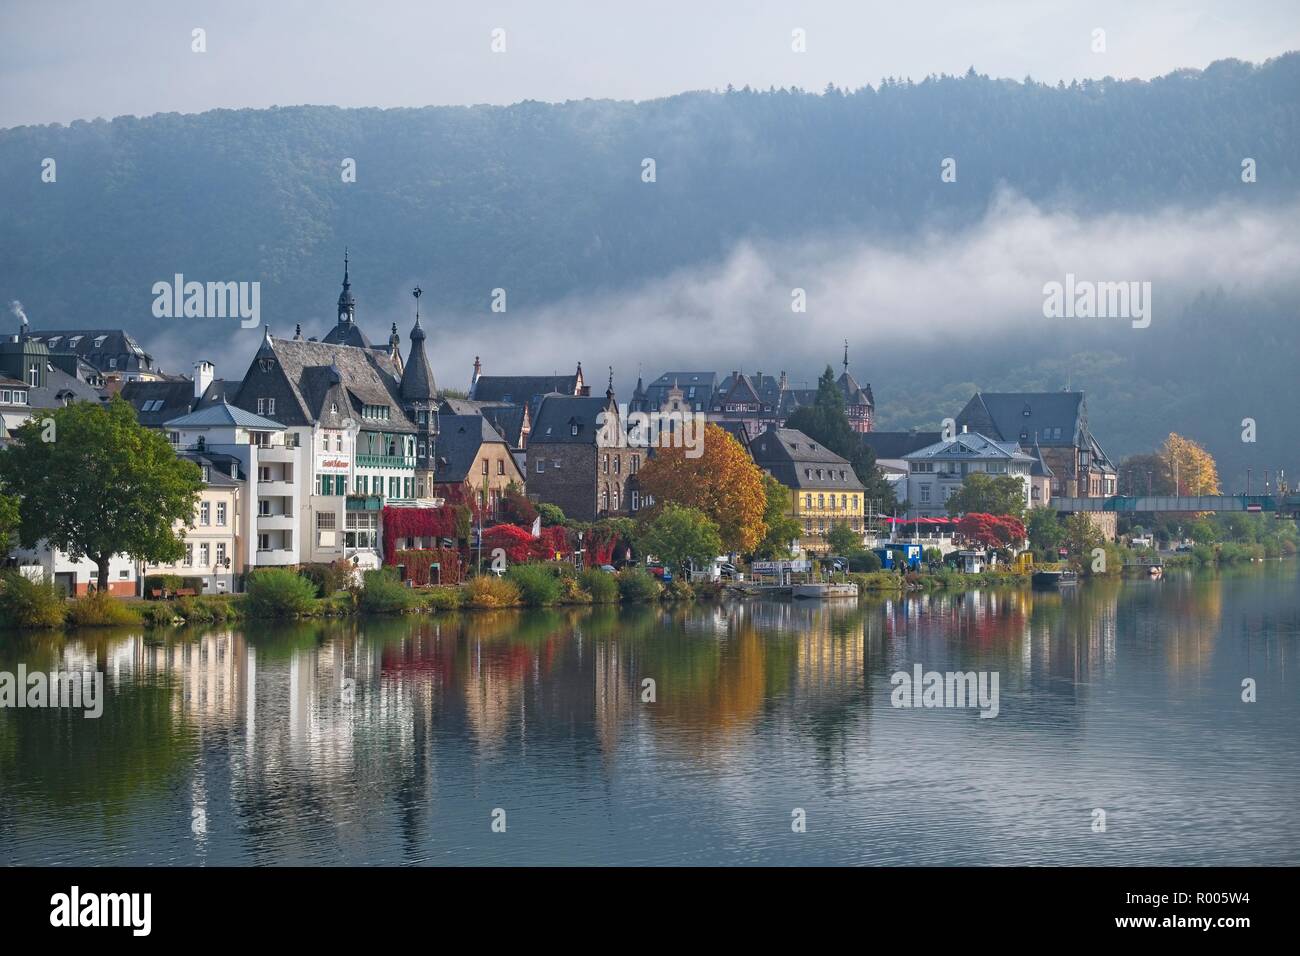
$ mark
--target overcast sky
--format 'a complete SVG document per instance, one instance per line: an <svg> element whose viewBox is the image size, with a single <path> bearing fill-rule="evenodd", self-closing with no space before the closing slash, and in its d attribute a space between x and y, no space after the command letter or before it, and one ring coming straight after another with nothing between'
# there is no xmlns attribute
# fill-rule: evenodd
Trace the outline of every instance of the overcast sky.
<svg viewBox="0 0 1300 956"><path fill-rule="evenodd" d="M772 0L519 0L515 2L410 0L1 0L0 127L161 112L303 104L388 107L598 98L647 99L693 89L751 86L856 87L890 75L919 79L930 72L963 73L970 65L989 75L1050 80L1108 76L1145 78L1231 56L1257 62L1300 47L1300 4L1293 0L1018 0L929 2L837 0L797 3ZM191 52L193 29L206 30L206 53ZM792 30L806 30L806 53L791 51ZM505 53L492 53L492 30L505 30ZM1095 28L1105 29L1105 53L1091 50Z"/></svg>

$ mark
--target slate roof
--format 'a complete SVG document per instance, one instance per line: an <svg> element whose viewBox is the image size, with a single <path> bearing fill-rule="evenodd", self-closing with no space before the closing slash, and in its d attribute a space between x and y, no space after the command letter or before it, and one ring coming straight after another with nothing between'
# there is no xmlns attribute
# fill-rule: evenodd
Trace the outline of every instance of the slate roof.
<svg viewBox="0 0 1300 956"><path fill-rule="evenodd" d="M488 421L479 415L444 415L439 417L439 430L434 481L441 483L455 483L465 481L479 456L479 451L484 444L499 444L505 446L505 440Z"/></svg>
<svg viewBox="0 0 1300 956"><path fill-rule="evenodd" d="M683 392L684 400L690 404L694 410L707 411L712 408L713 394L718 384L718 374L713 371L668 371L659 376L644 389L644 396L650 409L657 410L665 404L669 393L675 384ZM692 387L696 392L691 395Z"/></svg>
<svg viewBox="0 0 1300 956"><path fill-rule="evenodd" d="M996 460L1022 462L1033 462L1033 457L1021 451L1018 442L1000 442L975 432L956 434L952 439L940 441L903 456L907 461L942 460Z"/></svg>
<svg viewBox="0 0 1300 956"><path fill-rule="evenodd" d="M942 439L942 432L902 431L873 431L861 435L863 443L873 450L878 460L883 459L899 460L913 452L934 444Z"/></svg>
<svg viewBox="0 0 1300 956"><path fill-rule="evenodd" d="M131 381L124 384L120 392L121 397L134 407L139 422L147 427L161 427L169 420L188 413L193 405L194 382L188 380L170 381Z"/></svg>
<svg viewBox="0 0 1300 956"><path fill-rule="evenodd" d="M544 396L534 420L529 439L529 445L542 444L595 444L600 430L599 417L608 407L607 397L582 396L578 397L552 393ZM573 425L577 426L577 435L573 434Z"/></svg>
<svg viewBox="0 0 1300 956"><path fill-rule="evenodd" d="M782 428L770 428L750 440L750 451L756 463L788 487L797 489L861 491L865 488L855 474L849 462L798 430Z"/></svg>
<svg viewBox="0 0 1300 956"><path fill-rule="evenodd" d="M188 450L178 454L179 456L194 462L202 467L207 465L209 473L206 484L210 487L235 487L247 478L239 460L231 455ZM232 468L238 477L232 478Z"/></svg>
<svg viewBox="0 0 1300 956"><path fill-rule="evenodd" d="M169 428L189 428L235 426L262 431L283 431L285 426L275 421L255 414L237 406L222 403L204 407L165 422Z"/></svg>
<svg viewBox="0 0 1300 956"><path fill-rule="evenodd" d="M956 419L958 425L1003 441L1014 441L1027 448L1037 441L1042 447L1088 447L1103 466L1114 467L1088 430L1084 392L1063 391L1030 393L1002 393L980 392L975 394Z"/></svg>
<svg viewBox="0 0 1300 956"><path fill-rule="evenodd" d="M325 344L344 345L364 349L373 349L372 345L355 321L345 318L337 323L321 340Z"/></svg>
<svg viewBox="0 0 1300 956"><path fill-rule="evenodd" d="M97 389L57 368L48 368L46 372L44 386L28 389L29 406L42 409L61 407L71 401L84 401L98 403L103 402L103 397Z"/></svg>
<svg viewBox="0 0 1300 956"><path fill-rule="evenodd" d="M275 398L275 420L288 426L320 423L328 427L344 427L346 420L360 421L363 427L397 433L415 433L417 428L404 412L400 391L400 374L391 356L384 351L311 341L275 339L268 332L238 391L235 404L247 410L256 410L258 397ZM361 413L364 405L388 408L388 418L380 420L365 419ZM262 370L263 361L271 363L271 371Z"/></svg>
<svg viewBox="0 0 1300 956"><path fill-rule="evenodd" d="M574 396L578 389L579 376L577 372L569 375L535 376L500 376L480 375L473 384L469 397L476 401L491 401L515 404L528 404L535 418L542 397L551 393Z"/></svg>
<svg viewBox="0 0 1300 956"><path fill-rule="evenodd" d="M481 413L501 435L512 449L521 447L523 440L523 428L527 414L527 406L502 405L484 407Z"/></svg>
<svg viewBox="0 0 1300 956"><path fill-rule="evenodd" d="M425 351L425 335L421 327L417 316L411 335L411 348L409 360L403 370L400 382L400 394L406 401L431 401L436 395L436 385Z"/></svg>
<svg viewBox="0 0 1300 956"><path fill-rule="evenodd" d="M28 333L31 338L42 342L53 352L74 353L101 372L139 371L156 371L152 355L143 350L129 333L121 329L59 329L55 330L35 330ZM110 362L113 358L117 361L115 367L110 367Z"/></svg>

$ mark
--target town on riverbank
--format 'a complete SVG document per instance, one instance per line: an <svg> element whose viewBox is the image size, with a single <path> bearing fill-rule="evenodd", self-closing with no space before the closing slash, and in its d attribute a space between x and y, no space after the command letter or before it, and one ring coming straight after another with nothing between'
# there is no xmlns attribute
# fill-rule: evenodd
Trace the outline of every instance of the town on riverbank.
<svg viewBox="0 0 1300 956"><path fill-rule="evenodd" d="M1294 556L1300 503L1278 471L1238 494L1224 494L1213 458L1195 440L1172 433L1160 448L1113 462L1091 431L1084 392L978 392L934 430L880 431L873 391L850 371L849 345L813 388L794 388L785 374L667 370L620 400L611 367L605 382L589 384L581 362L567 375L493 375L476 359L464 390L435 384L417 291L406 349L395 325L380 346L363 332L346 261L336 323L321 337L275 337L269 326L241 378L221 379L212 363L197 358L191 375L169 374L124 329L32 330L25 319L0 347L0 538L6 558L0 581L0 627L197 623L230 619L780 595L835 596L877 591L1069 582L1092 575L1160 575L1168 567L1214 565Z"/></svg>

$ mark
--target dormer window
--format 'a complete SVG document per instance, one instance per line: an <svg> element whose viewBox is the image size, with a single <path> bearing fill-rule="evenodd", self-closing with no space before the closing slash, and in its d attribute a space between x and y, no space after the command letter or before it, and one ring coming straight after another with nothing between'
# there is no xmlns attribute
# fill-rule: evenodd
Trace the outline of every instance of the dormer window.
<svg viewBox="0 0 1300 956"><path fill-rule="evenodd" d="M1030 406L1027 402L1023 407L1022 412L1022 417L1031 417L1031 410Z"/></svg>

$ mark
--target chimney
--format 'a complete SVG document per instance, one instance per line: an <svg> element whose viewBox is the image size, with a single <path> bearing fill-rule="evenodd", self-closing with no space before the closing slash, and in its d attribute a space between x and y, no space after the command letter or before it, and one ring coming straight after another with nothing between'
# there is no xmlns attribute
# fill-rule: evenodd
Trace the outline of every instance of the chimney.
<svg viewBox="0 0 1300 956"><path fill-rule="evenodd" d="M961 431L964 434L968 433L968 425L964 424L963 423Z"/></svg>
<svg viewBox="0 0 1300 956"><path fill-rule="evenodd" d="M202 397L214 379L215 368L213 364L204 360L194 364L194 397L197 402Z"/></svg>
<svg viewBox="0 0 1300 956"><path fill-rule="evenodd" d="M787 377L786 373L783 369L780 373L779 387L781 391L785 391L787 388Z"/></svg>

